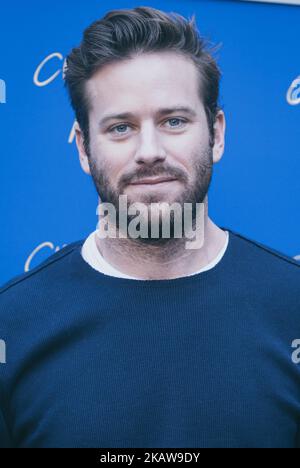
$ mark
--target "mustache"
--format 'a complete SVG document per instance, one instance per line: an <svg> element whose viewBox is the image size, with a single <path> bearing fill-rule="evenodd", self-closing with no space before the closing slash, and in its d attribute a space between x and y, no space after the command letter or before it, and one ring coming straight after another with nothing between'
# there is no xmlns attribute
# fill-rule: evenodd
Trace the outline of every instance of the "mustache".
<svg viewBox="0 0 300 468"><path fill-rule="evenodd" d="M127 174L122 177L120 181L120 185L126 185L139 180L147 178L156 177L170 177L185 181L187 178L185 174L180 170L176 168L171 168L154 167L150 168L145 168L133 174Z"/></svg>

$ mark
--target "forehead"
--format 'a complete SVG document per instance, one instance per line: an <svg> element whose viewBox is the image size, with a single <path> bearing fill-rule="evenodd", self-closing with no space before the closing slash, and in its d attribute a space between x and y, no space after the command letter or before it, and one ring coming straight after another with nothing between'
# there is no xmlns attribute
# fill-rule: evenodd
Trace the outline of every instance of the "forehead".
<svg viewBox="0 0 300 468"><path fill-rule="evenodd" d="M106 65L92 76L86 84L86 90L90 106L90 110L98 115L110 112L126 111L130 112L139 109L146 112L163 107L171 107L179 102L196 110L203 107L199 97L199 76L196 66L190 59L173 52L145 53L135 57Z"/></svg>

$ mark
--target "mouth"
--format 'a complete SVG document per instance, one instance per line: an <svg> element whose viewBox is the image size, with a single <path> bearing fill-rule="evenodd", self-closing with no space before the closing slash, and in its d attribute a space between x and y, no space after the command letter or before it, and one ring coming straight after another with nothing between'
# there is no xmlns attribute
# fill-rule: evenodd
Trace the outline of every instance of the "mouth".
<svg viewBox="0 0 300 468"><path fill-rule="evenodd" d="M132 185L146 185L144 186L164 184L176 181L178 179L171 177L160 177L158 178L152 178L142 179L136 182L129 184Z"/></svg>

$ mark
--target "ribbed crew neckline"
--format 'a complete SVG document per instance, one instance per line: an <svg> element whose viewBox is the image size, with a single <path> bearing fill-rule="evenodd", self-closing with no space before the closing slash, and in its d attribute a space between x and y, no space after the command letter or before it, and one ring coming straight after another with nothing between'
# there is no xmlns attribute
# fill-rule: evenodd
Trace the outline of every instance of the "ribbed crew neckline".
<svg viewBox="0 0 300 468"><path fill-rule="evenodd" d="M192 284L201 280L215 275L223 271L232 256L234 234L228 227L220 227L220 229L228 231L228 245L221 259L213 268L188 276L184 276L171 279L139 279L121 278L107 275L101 272L96 270L84 260L81 253L81 249L85 239L78 241L75 245L69 259L74 266L74 270L72 273L79 276L83 273L92 279L99 281L103 284L117 285L123 285L133 287L153 287L178 286Z"/></svg>

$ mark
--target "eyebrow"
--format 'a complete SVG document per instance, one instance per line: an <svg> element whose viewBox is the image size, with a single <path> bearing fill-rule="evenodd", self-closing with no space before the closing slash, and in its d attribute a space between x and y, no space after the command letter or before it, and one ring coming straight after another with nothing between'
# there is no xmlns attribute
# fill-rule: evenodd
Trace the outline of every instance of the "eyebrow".
<svg viewBox="0 0 300 468"><path fill-rule="evenodd" d="M166 108L161 108L155 113L159 116L162 116L176 112L183 112L192 116L194 117L198 114L192 108L185 106L174 106L176 107ZM109 120L114 119L129 119L134 118L134 114L130 112L123 112L125 113L113 114L109 114L105 116L101 119L99 123L99 127L103 127Z"/></svg>

